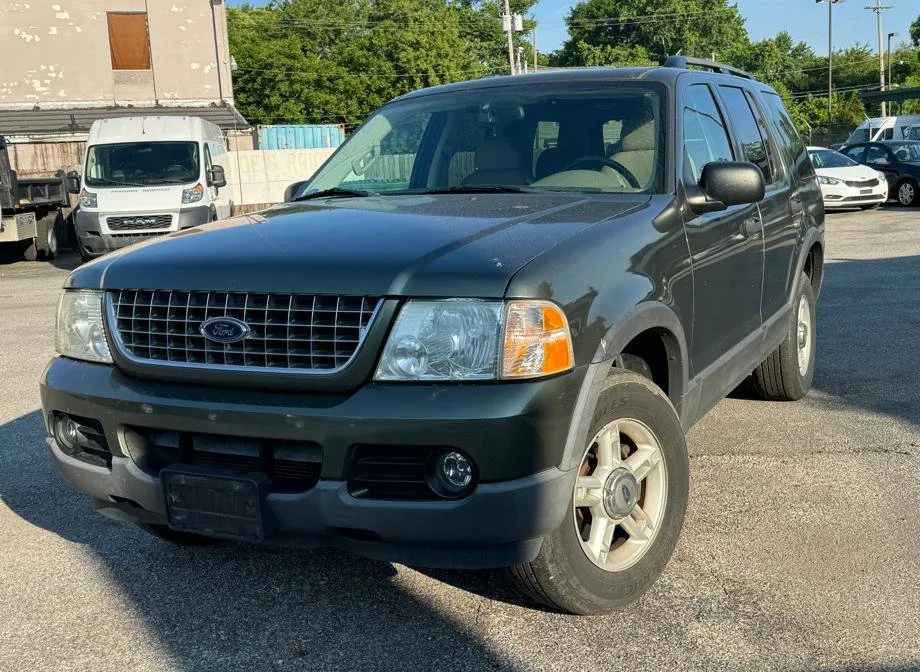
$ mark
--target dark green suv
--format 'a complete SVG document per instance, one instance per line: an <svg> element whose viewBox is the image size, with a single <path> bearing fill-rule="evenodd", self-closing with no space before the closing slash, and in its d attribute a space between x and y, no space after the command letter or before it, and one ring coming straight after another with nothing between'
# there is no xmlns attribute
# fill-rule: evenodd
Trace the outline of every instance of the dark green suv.
<svg viewBox="0 0 920 672"><path fill-rule="evenodd" d="M577 614L603 612L637 599L659 575L677 542L688 498L688 459L683 432L751 373L755 389L768 400L798 400L811 386L815 353L815 299L821 285L824 215L820 190L802 141L776 93L747 74L719 64L676 57L660 68L571 70L466 82L409 93L378 110L306 183L295 185L289 201L266 212L195 228L113 253L76 270L67 280L58 315L56 356L41 378L41 393L52 458L71 484L90 495L97 511L170 540L189 543L218 538L302 545L331 545L390 561L433 567L508 567L521 587L539 601Z"/></svg>

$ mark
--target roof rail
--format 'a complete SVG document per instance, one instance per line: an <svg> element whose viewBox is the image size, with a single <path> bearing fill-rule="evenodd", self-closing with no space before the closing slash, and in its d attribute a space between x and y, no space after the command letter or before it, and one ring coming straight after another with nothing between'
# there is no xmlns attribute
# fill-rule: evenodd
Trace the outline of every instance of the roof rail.
<svg viewBox="0 0 920 672"><path fill-rule="evenodd" d="M718 73L732 75L749 79L754 79L753 75L743 70L727 65L708 60L679 55L668 57L663 66L672 68L689 69L689 66L693 66Z"/></svg>

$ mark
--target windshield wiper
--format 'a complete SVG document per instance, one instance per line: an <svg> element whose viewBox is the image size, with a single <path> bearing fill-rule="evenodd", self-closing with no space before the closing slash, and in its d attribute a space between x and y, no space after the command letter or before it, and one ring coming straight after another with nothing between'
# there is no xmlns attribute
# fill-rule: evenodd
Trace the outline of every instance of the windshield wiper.
<svg viewBox="0 0 920 672"><path fill-rule="evenodd" d="M306 193L291 200L296 201L303 201L320 198L335 197L360 197L375 196L379 194L373 192L336 187L325 189Z"/></svg>
<svg viewBox="0 0 920 672"><path fill-rule="evenodd" d="M533 193L537 190L523 187L500 185L460 185L451 187L414 190L410 193L429 194L441 194L464 193L474 194L479 193Z"/></svg>
<svg viewBox="0 0 920 672"><path fill-rule="evenodd" d="M121 181L108 178L101 177L91 178L91 182L88 182L89 186L99 186L92 183L99 182L103 182L109 185L116 186L128 186L139 187L146 186L145 184L139 183Z"/></svg>

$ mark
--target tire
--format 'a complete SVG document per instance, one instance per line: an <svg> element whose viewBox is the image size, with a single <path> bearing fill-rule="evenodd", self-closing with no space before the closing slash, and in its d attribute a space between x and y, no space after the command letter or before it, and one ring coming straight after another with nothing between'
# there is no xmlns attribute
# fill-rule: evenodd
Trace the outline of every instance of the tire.
<svg viewBox="0 0 920 672"><path fill-rule="evenodd" d="M602 614L627 606L640 598L660 575L675 548L683 522L689 493L689 464L684 435L677 413L664 393L649 380L633 372L613 368L600 395L589 435L592 439L584 452L566 514L560 527L544 539L540 552L533 561L510 567L510 576L524 594L536 601L557 610L575 614ZM616 479L633 460L640 455L633 438L640 435L645 437L639 445L657 445L657 462L646 456L647 474L640 477L641 485L627 497L617 497L627 483ZM629 459L602 478L594 476L606 460L600 460L602 438L605 434L620 438L619 452L629 451ZM629 513L610 516L608 501L613 508L640 504ZM597 523L598 552L590 552L593 529ZM644 521L636 535L629 535L626 522L633 528L638 520ZM584 488L579 484L604 481L604 488ZM641 534L649 534L648 522L655 523L647 542L641 540ZM612 530L612 546L607 544L605 530ZM616 443L612 443L611 455L617 455ZM578 506L578 502L591 502L590 507ZM644 452L653 455L648 447Z"/></svg>
<svg viewBox="0 0 920 672"><path fill-rule="evenodd" d="M753 372L754 389L762 399L773 401L794 401L800 399L806 395L811 386L814 373L816 345L816 322L815 299L810 279L806 274L802 273L800 277L799 288L792 317L784 340ZM799 330L803 324L805 330L803 337ZM804 357L800 360L800 354L804 350Z"/></svg>
<svg viewBox="0 0 920 672"><path fill-rule="evenodd" d="M174 544L186 546L206 546L221 543L220 539L213 538L201 535L173 530L166 525L160 524L153 524L137 523L138 527L148 533L160 539Z"/></svg>
<svg viewBox="0 0 920 672"><path fill-rule="evenodd" d="M51 260L56 257L60 240L59 235L61 231L63 223L63 219L59 212L53 212L40 219L36 224L36 234L35 244L37 248L38 258L44 260Z"/></svg>
<svg viewBox="0 0 920 672"><path fill-rule="evenodd" d="M34 238L23 243L23 250L22 255L25 260L30 262L37 261L40 255L40 250L38 244L38 238Z"/></svg>
<svg viewBox="0 0 920 672"><path fill-rule="evenodd" d="M904 179L899 182L896 188L896 196L900 205L907 207L911 207L917 205L918 201L918 186L916 182L910 179Z"/></svg>

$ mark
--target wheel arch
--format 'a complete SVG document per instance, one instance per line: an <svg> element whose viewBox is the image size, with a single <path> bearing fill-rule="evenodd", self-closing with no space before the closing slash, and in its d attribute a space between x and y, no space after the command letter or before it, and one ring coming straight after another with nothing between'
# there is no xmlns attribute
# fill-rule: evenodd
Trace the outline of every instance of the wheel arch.
<svg viewBox="0 0 920 672"><path fill-rule="evenodd" d="M661 302L652 301L640 303L609 328L601 341L589 366L578 396L573 413L560 466L564 470L574 468L580 459L604 382L609 375L615 359L632 343L638 338L653 336L660 339L667 357L667 395L680 414L680 406L689 378L689 363L686 337L680 320L671 308Z"/></svg>

